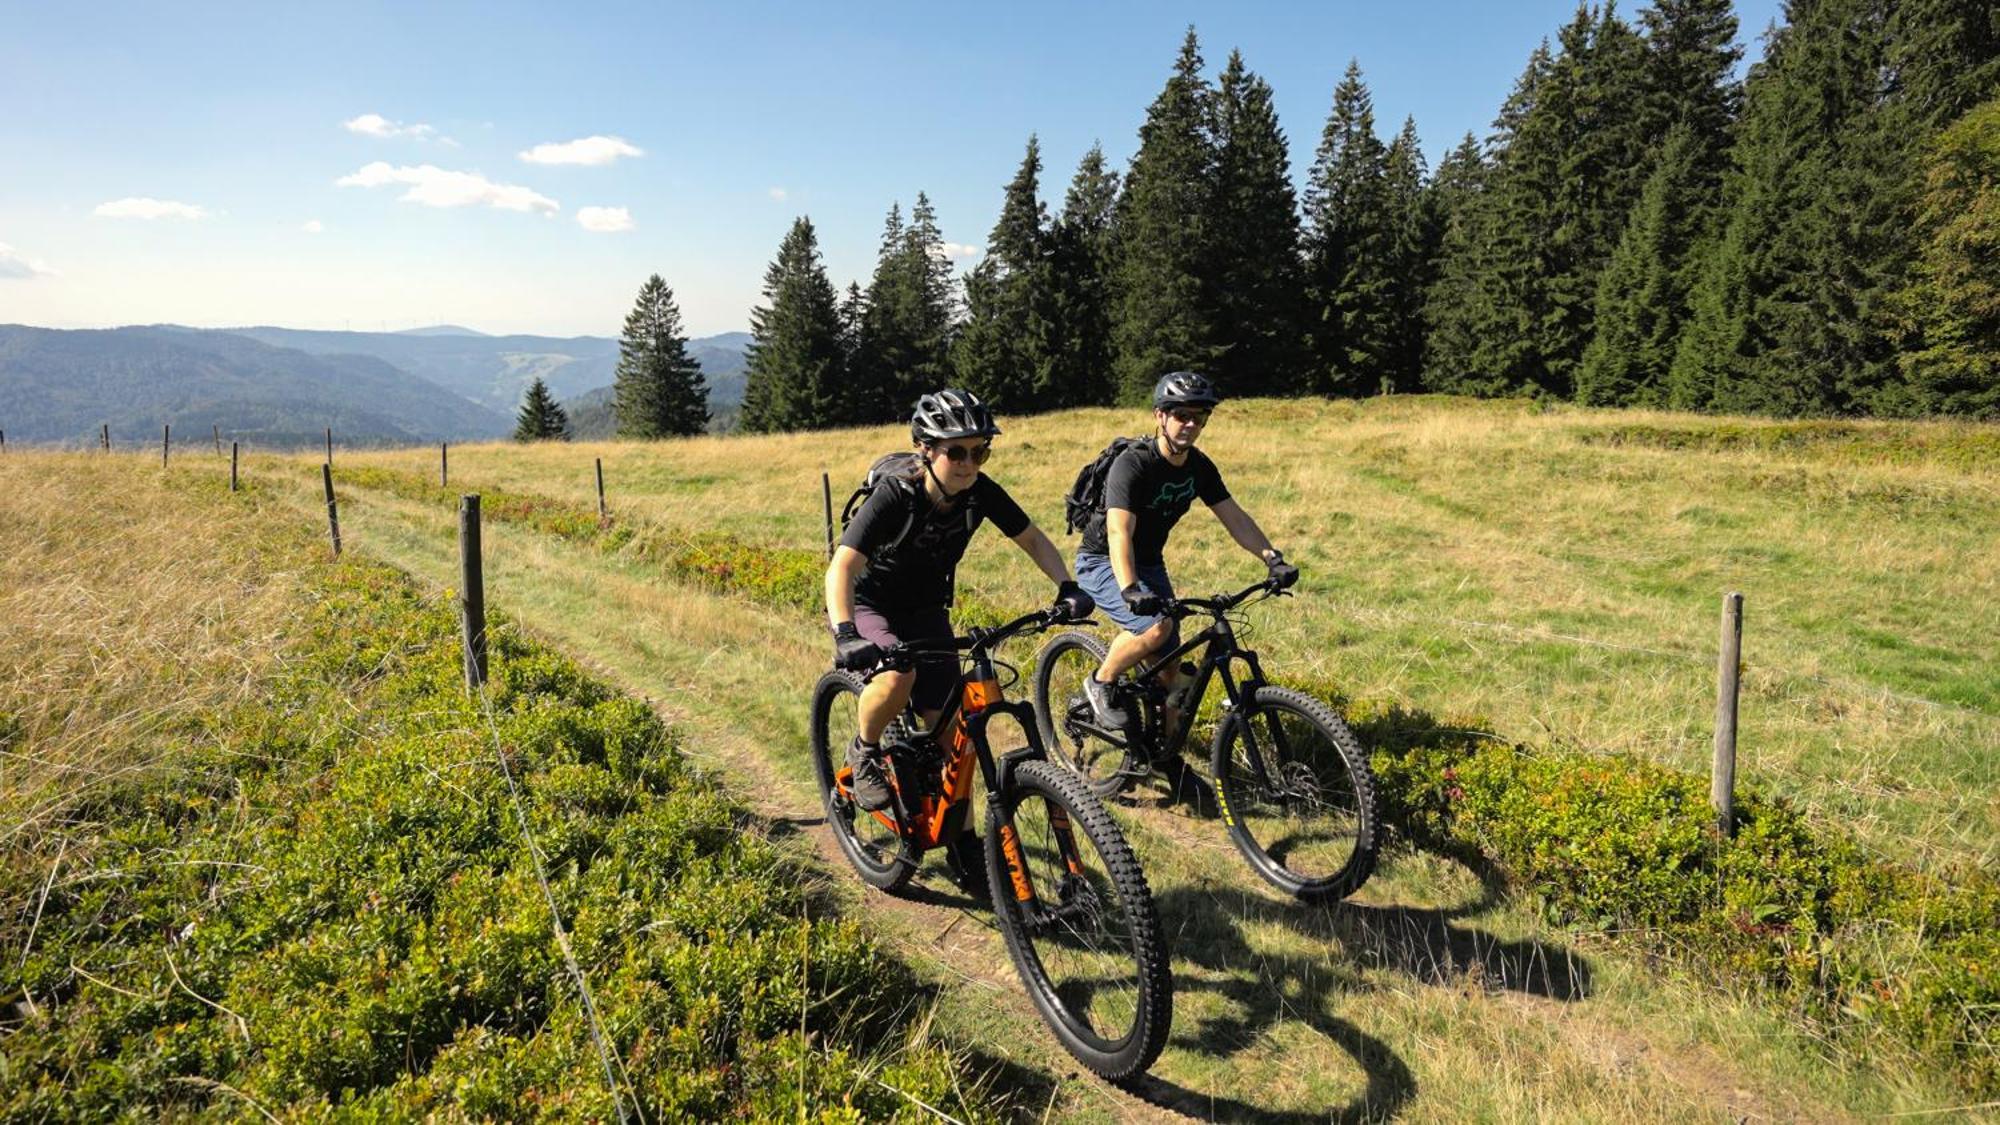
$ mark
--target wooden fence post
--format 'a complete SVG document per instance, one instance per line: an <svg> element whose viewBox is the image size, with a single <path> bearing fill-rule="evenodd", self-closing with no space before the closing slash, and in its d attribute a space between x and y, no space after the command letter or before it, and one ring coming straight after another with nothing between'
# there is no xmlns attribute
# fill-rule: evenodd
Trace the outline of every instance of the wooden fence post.
<svg viewBox="0 0 2000 1125"><path fill-rule="evenodd" d="M459 514L459 543L461 558L461 602L464 672L468 689L476 692L486 680L488 669L483 589L480 522L480 495L463 494Z"/></svg>
<svg viewBox="0 0 2000 1125"><path fill-rule="evenodd" d="M824 521L827 557L831 560L834 550L833 518L831 508L830 479L828 473L822 472L822 482Z"/></svg>
<svg viewBox="0 0 2000 1125"><path fill-rule="evenodd" d="M1718 830L1725 838L1734 836L1733 790L1736 767L1737 728L1743 596L1740 592L1730 592L1723 597L1720 632L1719 678L1714 741L1711 795Z"/></svg>
<svg viewBox="0 0 2000 1125"><path fill-rule="evenodd" d="M163 469L167 467L170 444L170 424L163 424L162 451L162 465Z"/></svg>
<svg viewBox="0 0 2000 1125"><path fill-rule="evenodd" d="M440 487L446 487L448 483L448 443L440 442Z"/></svg>
<svg viewBox="0 0 2000 1125"><path fill-rule="evenodd" d="M238 489L239 442L232 441L230 451L230 491L234 494Z"/></svg>
<svg viewBox="0 0 2000 1125"><path fill-rule="evenodd" d="M338 522L337 507L331 474L331 463L323 463L324 492L327 508L331 541L333 553L336 558L341 554L341 539Z"/></svg>
<svg viewBox="0 0 2000 1125"><path fill-rule="evenodd" d="M4 454L5 450L5 439L4 430L0 430L0 454Z"/></svg>
<svg viewBox="0 0 2000 1125"><path fill-rule="evenodd" d="M101 447L104 452L109 452L111 447L109 437L108 423L102 425L101 430Z"/></svg>
<svg viewBox="0 0 2000 1125"><path fill-rule="evenodd" d="M326 462L329 466L332 458L333 446L330 426L325 429Z"/></svg>
<svg viewBox="0 0 2000 1125"><path fill-rule="evenodd" d="M219 430L219 424L212 424L213 436L216 451L219 457L222 452Z"/></svg>
<svg viewBox="0 0 2000 1125"><path fill-rule="evenodd" d="M602 462L601 457L595 459L595 465L598 517L601 524L608 520L608 513L606 503Z"/></svg>

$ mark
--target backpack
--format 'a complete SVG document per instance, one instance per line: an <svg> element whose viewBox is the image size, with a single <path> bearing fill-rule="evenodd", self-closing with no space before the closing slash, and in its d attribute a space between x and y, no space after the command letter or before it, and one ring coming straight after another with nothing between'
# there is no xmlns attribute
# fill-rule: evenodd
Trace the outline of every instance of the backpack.
<svg viewBox="0 0 2000 1125"><path fill-rule="evenodd" d="M850 495L841 512L840 524L843 533L854 515L879 486L896 488L913 497L920 489L924 470L920 459L914 451L898 451L879 456L871 465L861 485ZM891 540L889 545L878 552L878 556L886 558L902 545L916 523L917 506L910 504L902 527ZM976 519L973 497L967 496L964 513L968 520Z"/></svg>
<svg viewBox="0 0 2000 1125"><path fill-rule="evenodd" d="M1117 458L1130 449L1150 445L1151 437L1118 437L1079 471L1065 499L1066 532L1076 533L1085 529L1091 521L1105 510L1104 487L1110 468Z"/></svg>

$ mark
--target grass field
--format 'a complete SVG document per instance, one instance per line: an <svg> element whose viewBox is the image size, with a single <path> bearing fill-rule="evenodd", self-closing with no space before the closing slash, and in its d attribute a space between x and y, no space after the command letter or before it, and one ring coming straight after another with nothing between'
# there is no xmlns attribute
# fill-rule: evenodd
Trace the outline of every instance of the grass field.
<svg viewBox="0 0 2000 1125"><path fill-rule="evenodd" d="M1992 600L1995 455L1991 430L1910 426L1793 428L1634 415L1532 414L1502 406L1397 399L1360 405L1249 404L1236 434L1220 424L1210 444L1243 501L1307 569L1304 598L1254 620L1267 661L1336 679L1356 698L1402 701L1436 715L1480 715L1499 732L1583 751L1625 749L1692 766L1706 757L1717 594L1735 586L1752 598L1746 649L1746 772L1766 787L1796 794L1886 852L1941 864L1986 862L1994 837ZM1261 894L1211 823L1146 809L1124 814L1176 935L1176 1039L1140 1099L1061 1079L1066 1065L1038 1034L979 909L934 880L916 906L850 893L870 925L949 990L940 1020L1050 1078L1061 1116L1125 1118L1169 1110L1240 1119L1836 1118L1956 1105L1924 1075L1827 1047L1764 1008L1625 957L1591 934L1552 928L1463 866L1419 853L1398 853L1353 907L1310 915ZM652 566L511 527L489 526L489 597L626 686L659 700L706 758L780 823L815 821L802 755L802 693L827 658L813 618L665 582ZM614 512L635 525L727 531L753 541L810 548L819 542L817 470L852 477L894 438L886 430L766 439L707 439L657 446L454 448L453 488L507 488L589 504L592 457L604 456ZM1087 412L1014 424L993 470L1049 526L1073 469L1128 417ZM350 492L342 520L351 542L443 585L454 581L449 510L366 489ZM1175 544L1184 586L1222 585L1255 568L1197 517ZM968 562L967 585L999 604L1039 602L1045 594L1004 544L984 543ZM1864 644L1848 619L1908 621L1923 655ZM337 465L380 464L434 474L435 452L341 453ZM305 467L262 464L294 487L301 520L320 517Z"/></svg>
<svg viewBox="0 0 2000 1125"><path fill-rule="evenodd" d="M2000 432L1989 426L1881 423L1783 423L1567 410L1538 414L1519 404L1394 397L1355 403L1261 402L1225 405L1204 441L1236 495L1306 572L1298 600L1253 618L1256 644L1276 668L1332 679L1354 698L1400 702L1439 715L1480 719L1504 736L1587 751L1628 750L1680 768L1706 769L1713 723L1719 601L1725 590L1746 594L1740 777L1800 800L1886 855L1935 866L2000 864ZM756 543L815 548L823 542L819 473L831 472L837 507L875 455L898 446L898 429L879 429L752 439L708 438L655 445L476 446L451 450L454 480L592 503L592 459L602 457L613 511L670 529L720 529ZM1076 469L1113 435L1145 426L1143 414L1098 410L1011 421L989 469L1061 543L1061 497ZM1255 577L1257 567L1197 510L1177 533L1168 559L1183 589L1223 588ZM1004 606L1043 601L1042 578L996 536L976 542L963 571L964 587ZM436 474L436 451L341 455L341 460Z"/></svg>

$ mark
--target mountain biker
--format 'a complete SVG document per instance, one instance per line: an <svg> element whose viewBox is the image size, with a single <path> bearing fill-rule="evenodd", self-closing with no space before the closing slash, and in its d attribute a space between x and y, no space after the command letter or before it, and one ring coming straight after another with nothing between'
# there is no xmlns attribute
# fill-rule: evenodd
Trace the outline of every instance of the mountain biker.
<svg viewBox="0 0 2000 1125"><path fill-rule="evenodd" d="M1086 525L1076 561L1077 579L1096 604L1121 629L1096 674L1085 682L1085 693L1097 721L1106 728L1124 729L1130 718L1111 692L1117 677L1157 651L1170 651L1178 623L1160 615L1163 599L1173 598L1173 587L1162 557L1167 536L1197 497L1207 505L1238 545L1261 559L1272 577L1289 587L1299 574L1230 495L1213 461L1194 447L1221 398L1211 379L1191 371L1173 371L1157 380L1152 399L1155 429L1152 441L1125 451L1111 463L1104 481L1104 509ZM1181 673L1171 668L1167 685L1171 691ZM1179 718L1171 710L1166 717L1169 729Z"/></svg>
<svg viewBox="0 0 2000 1125"><path fill-rule="evenodd" d="M981 472L1001 431L985 405L967 391L948 389L920 396L911 419L911 436L921 468L915 476L874 488L846 528L825 575L825 593L838 667L858 672L875 665L884 651L900 642L952 638L948 609L952 602L956 568L975 529L989 519L1059 585L1056 604L1071 620L1087 616L1094 606L1071 576L1059 550L999 484ZM846 752L856 804L869 812L889 806L892 798L881 758L880 739L888 724L912 699L927 728L934 726L958 680L956 656L942 652L920 658L914 671L887 671L871 679L858 698L858 733Z"/></svg>

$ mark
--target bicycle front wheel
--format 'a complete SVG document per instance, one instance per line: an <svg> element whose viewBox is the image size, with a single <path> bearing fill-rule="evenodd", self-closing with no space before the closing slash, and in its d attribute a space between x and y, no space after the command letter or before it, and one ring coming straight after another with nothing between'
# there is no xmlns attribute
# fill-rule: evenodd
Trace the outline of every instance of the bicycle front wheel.
<svg viewBox="0 0 2000 1125"><path fill-rule="evenodd" d="M1020 764L1007 792L989 797L988 866L995 909L1011 956L1035 1006L1066 1048L1093 1073L1118 1082L1141 1074L1162 1051L1171 1022L1173 980L1151 892L1127 841L1104 807L1077 777L1045 761Z"/></svg>
<svg viewBox="0 0 2000 1125"><path fill-rule="evenodd" d="M1127 768L1127 751L1081 729L1081 724L1092 722L1090 706L1083 693L1084 681L1094 675L1106 656L1105 646L1094 637L1080 632L1064 632L1049 640L1037 657L1033 686L1033 704L1042 741L1057 760L1077 775L1094 795L1107 798L1131 786L1139 772Z"/></svg>
<svg viewBox="0 0 2000 1125"><path fill-rule="evenodd" d="M1210 748L1216 795L1233 841L1259 876L1304 901L1341 899L1360 887L1374 870L1380 833L1376 795L1365 752L1344 721L1322 702L1291 689L1267 686L1259 688L1243 709L1226 713Z"/></svg>
<svg viewBox="0 0 2000 1125"><path fill-rule="evenodd" d="M841 787L840 776L845 767L845 751L858 730L856 702L863 687L858 675L837 669L824 675L814 689L810 715L810 741L815 773L827 821L842 852L866 884L892 893L908 883L917 865L905 855L903 842L885 816L861 810Z"/></svg>

